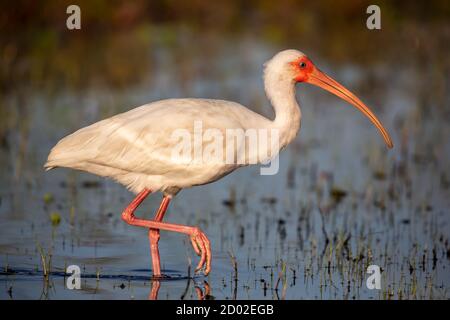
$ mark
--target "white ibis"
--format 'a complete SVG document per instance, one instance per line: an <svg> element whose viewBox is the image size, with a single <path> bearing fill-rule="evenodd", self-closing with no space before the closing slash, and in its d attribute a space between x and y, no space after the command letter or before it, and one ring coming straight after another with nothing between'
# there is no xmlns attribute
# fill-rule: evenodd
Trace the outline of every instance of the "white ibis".
<svg viewBox="0 0 450 320"><path fill-rule="evenodd" d="M276 114L274 120L266 118L237 103L220 100L198 99L171 99L152 102L85 127L63 138L51 151L45 166L47 170L57 167L68 167L111 178L124 185L137 195L122 213L122 219L129 224L148 228L154 277L161 277L160 260L158 246L160 229L189 235L194 251L201 257L196 271L204 269L205 276L211 269L211 254L210 241L198 227L167 223L162 221L170 201L181 189L213 182L248 163L230 163L226 161L186 161L173 156L173 151L179 141L173 139L173 132L181 129L188 133L194 134L194 122L201 121L203 130L212 128L221 134L229 129L249 130L256 129L277 130L279 143L276 150L254 150L258 146L249 146L251 152L275 155L294 139L300 127L301 111L295 97L295 84L304 82L316 85L342 98L362 112L379 130L389 148L394 147L391 138L381 123L368 107L347 89L318 69L306 55L296 50L285 50L277 54L265 64L264 75L265 92L272 104ZM163 192L163 199L153 220L146 220L135 217L134 211L150 193L158 191ZM242 144L222 144L223 154L236 151ZM209 142L204 140L200 142L205 146Z"/></svg>

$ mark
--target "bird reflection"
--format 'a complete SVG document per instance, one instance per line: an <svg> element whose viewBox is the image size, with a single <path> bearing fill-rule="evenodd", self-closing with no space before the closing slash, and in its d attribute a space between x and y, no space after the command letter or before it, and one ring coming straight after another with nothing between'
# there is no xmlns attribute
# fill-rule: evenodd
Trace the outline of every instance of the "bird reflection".
<svg viewBox="0 0 450 320"><path fill-rule="evenodd" d="M149 300L156 300L158 299L158 295L159 291L161 285L159 280L152 280L152 285L151 290L149 296Z"/></svg>
<svg viewBox="0 0 450 320"><path fill-rule="evenodd" d="M212 296L210 294L210 287L207 281L204 281L203 286L204 284L204 292L200 286L196 285L195 288L197 294L198 300L208 300L212 299Z"/></svg>
<svg viewBox="0 0 450 320"><path fill-rule="evenodd" d="M209 283L205 280L204 280L202 285L195 285L195 289L198 300L210 300L215 298L211 295L211 289ZM151 300L158 300L158 296L161 285L161 284L160 280L152 280L151 282L152 284L148 299ZM188 287L191 280L190 278L189 280ZM183 296L184 298L184 293Z"/></svg>

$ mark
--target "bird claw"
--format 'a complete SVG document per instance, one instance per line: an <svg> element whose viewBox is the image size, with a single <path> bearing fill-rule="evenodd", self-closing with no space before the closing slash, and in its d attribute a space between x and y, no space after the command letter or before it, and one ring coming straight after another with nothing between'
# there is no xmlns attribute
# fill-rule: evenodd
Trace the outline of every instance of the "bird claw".
<svg viewBox="0 0 450 320"><path fill-rule="evenodd" d="M199 246L194 237L191 236L190 241L191 239L191 243L196 254L199 256L201 255L201 251Z"/></svg>
<svg viewBox="0 0 450 320"><path fill-rule="evenodd" d="M199 228L195 228L193 232L190 237L192 246L197 255L201 257L199 262L194 272L197 273L204 268L204 274L207 275L209 274L211 267L211 248L209 239L207 237Z"/></svg>

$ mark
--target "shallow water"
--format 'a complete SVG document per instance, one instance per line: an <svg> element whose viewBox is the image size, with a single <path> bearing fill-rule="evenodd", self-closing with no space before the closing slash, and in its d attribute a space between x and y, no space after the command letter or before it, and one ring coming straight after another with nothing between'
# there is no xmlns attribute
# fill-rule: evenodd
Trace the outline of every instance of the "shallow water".
<svg viewBox="0 0 450 320"><path fill-rule="evenodd" d="M213 252L212 273L207 277L191 273L198 260L185 236L166 232L161 233L160 248L164 279L152 281L147 231L122 223L120 213L133 197L124 187L88 174L62 169L44 172L42 166L51 147L62 137L85 125L150 101L171 97L191 96L227 99L239 102L270 117L271 112L263 92L260 67L277 49L247 40L236 43L232 49L245 53L239 56L224 48L212 58L214 71L200 69L201 61L192 56L186 58L193 71L180 80L174 53L163 46L154 49L154 66L148 79L133 87L122 90L93 89L78 93L63 91L50 95L32 90L6 99L3 104L9 106L8 120L16 124L8 133L6 146L0 150L2 170L0 174L0 299L199 299L446 299L450 298L450 246L449 242L450 162L448 92L444 93L444 109L437 101L424 99L417 70L405 68L394 74L384 66L377 67L378 73L370 74L359 66L348 65L333 69L324 58L316 58L315 62L371 105L393 137L395 148L387 151L379 134L360 113L329 94L305 85L298 86L298 94L303 114L301 131L295 142L282 152L279 174L272 176L260 176L258 167L243 168L213 184L182 191L171 204L164 221L199 226L210 237ZM67 265L79 265L82 273L82 290L70 290L65 287ZM368 290L366 268L373 263L382 268L381 290ZM149 197L138 210L137 216L151 218L162 196L158 194ZM43 264L50 270L47 278L43 274ZM370 90L375 80L378 90Z"/></svg>

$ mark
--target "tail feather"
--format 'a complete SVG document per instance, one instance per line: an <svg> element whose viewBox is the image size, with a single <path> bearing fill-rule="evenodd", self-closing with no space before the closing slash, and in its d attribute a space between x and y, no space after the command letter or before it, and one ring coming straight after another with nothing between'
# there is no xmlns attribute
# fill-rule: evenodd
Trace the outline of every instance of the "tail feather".
<svg viewBox="0 0 450 320"><path fill-rule="evenodd" d="M55 168L55 166L50 165L47 161L44 165L44 167L45 171L49 171Z"/></svg>
<svg viewBox="0 0 450 320"><path fill-rule="evenodd" d="M53 147L49 154L46 162L43 167L47 171L48 171L57 167L70 167L73 162L74 156L72 150L66 148L64 144L61 140L58 144Z"/></svg>

